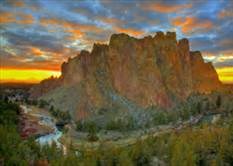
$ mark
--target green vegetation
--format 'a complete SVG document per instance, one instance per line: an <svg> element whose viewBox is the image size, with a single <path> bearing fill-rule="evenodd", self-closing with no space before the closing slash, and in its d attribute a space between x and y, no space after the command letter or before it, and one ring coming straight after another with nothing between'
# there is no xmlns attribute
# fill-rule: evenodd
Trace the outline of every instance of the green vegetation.
<svg viewBox="0 0 233 166"><path fill-rule="evenodd" d="M71 117L68 111L64 112L66 111L61 111L58 109L54 109L54 108L52 105L49 110L49 111L52 115L58 119L58 121L65 123L69 123L71 119Z"/></svg>
<svg viewBox="0 0 233 166"><path fill-rule="evenodd" d="M49 106L49 103L47 101L43 100L39 100L38 104L39 106L39 108L44 108Z"/></svg>
<svg viewBox="0 0 233 166"><path fill-rule="evenodd" d="M147 122L140 125L136 123L137 118L128 114L121 118L110 119L101 129L94 120L90 119L86 121L78 121L76 125L78 131L84 131L88 132L88 137L89 141L98 141L97 132L102 129L125 131L137 129L138 126L144 128L162 124L170 124L189 119L192 116L217 112L221 114L221 119L215 123L201 124L184 128L180 130L175 130L166 134L162 134L155 137L151 135L143 139L138 138L138 140L135 144L126 146L117 146L117 144L99 141L100 145L95 149L80 146L76 148L73 144L67 145L67 154L63 155L63 151L54 144L51 146L39 146L33 138L24 141L20 136L17 129L19 109L17 104L8 103L7 101L0 101L0 165L50 165L54 166L58 165L71 166L75 165L106 166L114 166L135 165L139 166L146 165L161 165L165 163L172 166L193 165L201 166L216 165L233 165L233 104L232 96L215 94L215 93L210 96L196 95L191 96L186 102L180 103L177 107L172 110L162 110L154 106L148 107L145 114L137 113L138 116ZM60 111L51 107L50 111L56 116L67 116L61 114Z"/></svg>
<svg viewBox="0 0 233 166"><path fill-rule="evenodd" d="M50 103L44 100L41 99L37 101L38 100L35 100L27 101L27 104L33 105L43 109L49 110L50 113L61 123L69 123L71 119L71 117L68 111L62 111L58 109L55 109L53 105L50 106Z"/></svg>
<svg viewBox="0 0 233 166"><path fill-rule="evenodd" d="M45 153L45 150L40 148L40 146L31 139L27 140L22 140L18 132L18 126L17 128L18 118L19 108L17 104L9 103L5 101L0 101L0 155L0 164L7 165L28 165L30 161L33 161L43 159L42 154ZM53 153L51 153L50 156L53 156ZM53 149L54 147L50 148Z"/></svg>
<svg viewBox="0 0 233 166"><path fill-rule="evenodd" d="M99 127L98 129L96 125L94 122L88 121L80 121L76 122L76 130L81 131L89 132L88 133L88 140L91 141L97 141L98 139L97 135L97 131L99 131Z"/></svg>
<svg viewBox="0 0 233 166"><path fill-rule="evenodd" d="M107 111L104 109L99 109L102 111L99 111L91 117L85 120L80 121L76 122L77 126L77 131L87 132L88 127L89 123L94 123L98 131L103 130L112 130L124 132L125 131L141 129L145 129L159 125L177 124L182 121L186 121L195 116L202 114L215 113L220 111L226 114L233 112L233 99L232 95L222 94L215 92L209 95L197 94L192 94L186 101L178 103L176 106L168 109L163 109L153 105L143 110L136 110L132 112L128 111L116 113L112 111L113 116L108 116L108 114L111 114L111 110ZM98 117L102 118L101 123ZM103 112L105 112L105 116L102 116Z"/></svg>
<svg viewBox="0 0 233 166"><path fill-rule="evenodd" d="M195 128L190 128L190 127L178 132L175 131L169 134L159 135L161 136L155 137L151 136L144 140L138 140L135 145L120 148L113 145L109 145L106 143L101 144L99 149L90 151L85 149L78 148L82 155L80 158L80 163L87 163L91 165L123 165L127 163L127 165L155 165L159 163L166 163L173 166L188 165L200 165L204 166L211 165L232 165L233 163L233 120L233 116L226 118L223 123L219 123L214 125L210 125L198 126Z"/></svg>
<svg viewBox="0 0 233 166"><path fill-rule="evenodd" d="M0 125L9 126L15 126L13 125L17 124L18 120L17 116L19 113L19 108L17 104L9 103L5 100L4 101L0 100Z"/></svg>
<svg viewBox="0 0 233 166"><path fill-rule="evenodd" d="M134 122L133 117L129 116L127 116L127 117L123 119L124 118L119 118L121 117L112 120L107 123L105 129L108 130L114 130L123 131L132 130L136 128L134 125Z"/></svg>

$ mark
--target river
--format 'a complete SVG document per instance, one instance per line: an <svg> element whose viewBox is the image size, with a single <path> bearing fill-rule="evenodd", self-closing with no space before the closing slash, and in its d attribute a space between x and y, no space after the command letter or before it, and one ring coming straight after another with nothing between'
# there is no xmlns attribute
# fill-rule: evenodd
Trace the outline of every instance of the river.
<svg viewBox="0 0 233 166"><path fill-rule="evenodd" d="M66 147L62 144L59 141L62 135L62 132L58 130L57 126L56 125L55 120L51 115L47 114L45 114L42 110L41 112L35 111L35 112L29 107L25 105L20 105L21 109L23 110L25 114L29 114L33 116L38 117L39 121L37 122L42 125L48 126L53 129L53 132L45 135L39 136L36 140L41 146L46 145L50 145L54 142L56 143L57 147L62 148L65 155L66 153Z"/></svg>

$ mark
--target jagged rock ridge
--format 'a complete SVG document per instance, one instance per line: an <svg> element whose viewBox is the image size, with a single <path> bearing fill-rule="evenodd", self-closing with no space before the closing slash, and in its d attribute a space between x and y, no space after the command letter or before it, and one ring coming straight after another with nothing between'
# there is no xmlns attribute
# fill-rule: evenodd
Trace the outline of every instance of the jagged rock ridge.
<svg viewBox="0 0 233 166"><path fill-rule="evenodd" d="M113 34L110 39L109 45L101 44L94 44L93 48L91 52L85 51L81 51L79 55L63 63L61 68L62 74L60 78L56 79L50 79L35 87L32 91L33 97L41 97L57 107L64 110L69 110L77 118L84 118L94 111L102 109L107 110L131 110L144 108L152 105L156 105L162 107L169 107L173 105L178 101L186 99L192 92L209 92L221 86L218 76L211 63L205 63L202 58L201 53L197 51L191 52L189 46L189 41L186 39L176 40L176 34L173 32L167 32L166 34L158 31L154 37L149 36L142 39L138 39L131 37L126 34ZM43 89L46 84L46 91Z"/></svg>

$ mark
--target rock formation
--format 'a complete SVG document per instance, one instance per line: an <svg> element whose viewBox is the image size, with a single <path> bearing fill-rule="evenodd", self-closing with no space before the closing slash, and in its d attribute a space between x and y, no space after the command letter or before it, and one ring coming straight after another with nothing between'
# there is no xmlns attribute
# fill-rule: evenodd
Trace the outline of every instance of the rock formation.
<svg viewBox="0 0 233 166"><path fill-rule="evenodd" d="M30 97L34 99L37 98L38 98L43 95L47 93L51 90L52 90L61 85L62 81L61 83L61 79L57 78L54 78L53 76L49 78L41 81L40 84L36 85L31 89L30 90Z"/></svg>
<svg viewBox="0 0 233 166"><path fill-rule="evenodd" d="M173 105L178 101L184 100L193 92L207 93L221 86L221 84L215 71L211 63L204 63L200 52L190 52L188 39L176 40L176 34L173 32L167 32L166 34L158 31L154 37L149 36L142 39L138 39L131 37L126 34L113 34L108 45L102 44L94 44L93 48L91 52L85 51L81 51L79 55L63 63L61 68L62 74L60 78L56 79L51 79L44 81L32 90L33 96L39 97L50 102L54 106L66 111L70 111L77 118L84 118L94 111L103 110L133 110L147 107L151 105L156 105L162 107L169 107Z"/></svg>

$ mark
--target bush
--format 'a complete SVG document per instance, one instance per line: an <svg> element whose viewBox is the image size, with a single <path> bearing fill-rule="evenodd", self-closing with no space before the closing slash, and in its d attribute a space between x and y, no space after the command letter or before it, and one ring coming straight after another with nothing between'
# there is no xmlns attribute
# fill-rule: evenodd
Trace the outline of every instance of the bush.
<svg viewBox="0 0 233 166"><path fill-rule="evenodd" d="M46 108L44 107L49 106L49 103L47 101L43 100L39 100L39 108Z"/></svg>
<svg viewBox="0 0 233 166"><path fill-rule="evenodd" d="M123 131L126 127L127 129L127 124L125 124L125 122L121 119L114 119L110 121L106 124L106 129L109 130L116 130Z"/></svg>
<svg viewBox="0 0 233 166"><path fill-rule="evenodd" d="M83 121L80 120L76 122L76 130L79 131L85 131L84 124L83 126Z"/></svg>
<svg viewBox="0 0 233 166"><path fill-rule="evenodd" d="M88 123L87 129L88 133L88 140L91 141L97 141L98 139L96 132L97 134L97 128L95 123L91 122L92 123Z"/></svg>
<svg viewBox="0 0 233 166"><path fill-rule="evenodd" d="M65 123L69 123L71 119L71 117L69 113L69 111L64 112L66 111L61 111L58 109L54 109L53 105L52 107L51 105L49 110L50 112L50 113L60 121L63 121Z"/></svg>
<svg viewBox="0 0 233 166"><path fill-rule="evenodd" d="M154 125L158 125L167 124L169 121L168 117L168 113L159 111L155 113L154 113L153 117L153 121Z"/></svg>

